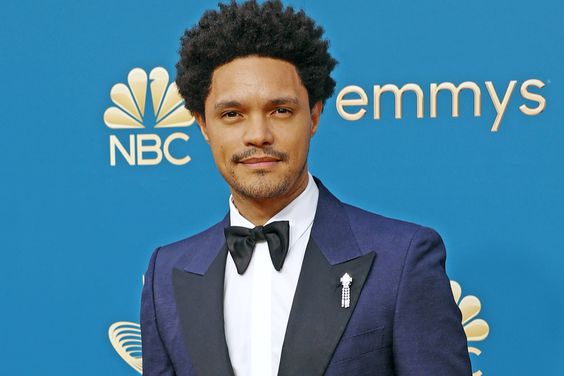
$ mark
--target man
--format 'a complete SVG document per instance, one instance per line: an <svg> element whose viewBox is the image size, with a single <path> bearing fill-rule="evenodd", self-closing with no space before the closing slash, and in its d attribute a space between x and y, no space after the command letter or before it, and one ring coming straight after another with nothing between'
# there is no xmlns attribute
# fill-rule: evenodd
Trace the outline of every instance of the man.
<svg viewBox="0 0 564 376"><path fill-rule="evenodd" d="M209 143L216 165L231 189L228 215L220 222L197 235L157 249L152 256L145 277L141 314L144 375L159 375L365 375L400 376L471 375L470 366L460 314L452 296L445 268L445 248L439 235L431 229L373 214L340 202L308 170L307 157L311 137L316 133L325 100L333 93L335 83L329 75L336 63L328 53L328 42L322 39L323 30L304 14L273 0L260 5L252 1L239 5L234 2L205 13L197 25L184 33L176 82L189 110L194 114L205 140Z"/></svg>

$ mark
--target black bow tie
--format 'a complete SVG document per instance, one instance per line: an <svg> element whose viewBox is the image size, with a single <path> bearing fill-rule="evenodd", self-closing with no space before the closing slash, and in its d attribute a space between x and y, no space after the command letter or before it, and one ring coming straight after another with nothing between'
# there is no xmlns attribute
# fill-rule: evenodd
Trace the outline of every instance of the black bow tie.
<svg viewBox="0 0 564 376"><path fill-rule="evenodd" d="M250 262L257 241L266 241L268 245L270 255L274 268L279 272L282 267L288 250L289 242L289 221L278 221L262 226L258 226L252 229L238 226L229 226L224 229L227 247L231 254L239 274L243 274L247 268Z"/></svg>

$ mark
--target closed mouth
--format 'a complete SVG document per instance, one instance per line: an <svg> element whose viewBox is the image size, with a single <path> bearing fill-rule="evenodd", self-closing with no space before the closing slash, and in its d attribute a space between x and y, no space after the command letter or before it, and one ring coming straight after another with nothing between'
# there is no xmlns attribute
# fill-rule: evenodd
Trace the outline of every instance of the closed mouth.
<svg viewBox="0 0 564 376"><path fill-rule="evenodd" d="M280 161L279 159L272 157L253 157L251 158L247 158L240 161L240 163L248 164L267 163L272 162L276 162Z"/></svg>

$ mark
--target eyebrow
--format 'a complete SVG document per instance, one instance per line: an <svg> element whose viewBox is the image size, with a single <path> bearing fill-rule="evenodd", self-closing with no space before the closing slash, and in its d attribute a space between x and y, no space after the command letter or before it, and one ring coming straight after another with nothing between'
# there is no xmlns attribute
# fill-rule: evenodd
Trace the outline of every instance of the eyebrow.
<svg viewBox="0 0 564 376"><path fill-rule="evenodd" d="M267 102L271 105L281 105L290 104L299 105L299 100L295 97L287 96L289 97L281 97L272 99ZM225 108L234 107L239 107L243 105L235 100L227 100L225 101L220 101L214 105L215 110L220 110Z"/></svg>
<svg viewBox="0 0 564 376"><path fill-rule="evenodd" d="M299 102L297 98L295 97L279 97L281 98L276 98L269 101L270 104L273 105L279 105L290 104L299 105Z"/></svg>
<svg viewBox="0 0 564 376"><path fill-rule="evenodd" d="M231 100L227 100L229 101L221 101L215 104L214 108L217 110L230 107L237 107L241 106L241 103L237 101Z"/></svg>

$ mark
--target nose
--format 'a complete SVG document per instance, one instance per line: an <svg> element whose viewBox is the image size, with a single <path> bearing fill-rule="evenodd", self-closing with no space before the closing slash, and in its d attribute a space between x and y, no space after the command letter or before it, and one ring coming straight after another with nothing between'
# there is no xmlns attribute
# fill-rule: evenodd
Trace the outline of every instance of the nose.
<svg viewBox="0 0 564 376"><path fill-rule="evenodd" d="M274 136L270 128L268 120L264 115L256 115L250 116L246 122L243 140L246 146L251 146L260 147L267 146L272 144L274 140Z"/></svg>

